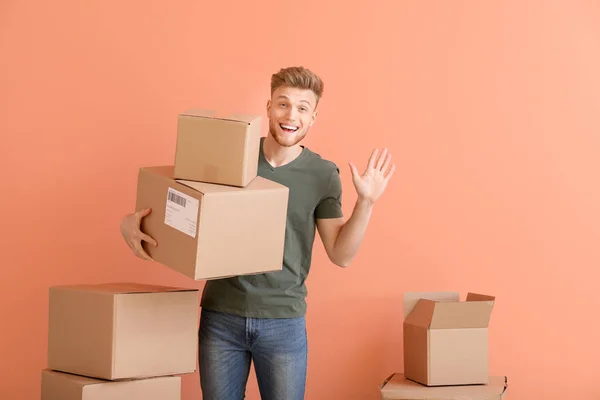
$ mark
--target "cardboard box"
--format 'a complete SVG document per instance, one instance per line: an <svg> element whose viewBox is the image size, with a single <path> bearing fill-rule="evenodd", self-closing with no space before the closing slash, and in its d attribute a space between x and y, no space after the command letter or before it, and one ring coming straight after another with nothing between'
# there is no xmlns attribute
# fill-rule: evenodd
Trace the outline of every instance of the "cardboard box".
<svg viewBox="0 0 600 400"><path fill-rule="evenodd" d="M282 270L289 188L258 176L245 188L173 179L173 166L143 168L139 170L136 210L151 208L152 212L142 219L141 230L158 241L157 247L144 242L144 249L156 261L196 280L221 278L230 276L254 274Z"/></svg>
<svg viewBox="0 0 600 400"><path fill-rule="evenodd" d="M488 383L488 326L494 302L494 297L484 295L469 293L465 301L461 301L457 292L442 292L440 293L405 293L405 320L403 325L404 371L407 378L429 386L483 384Z"/></svg>
<svg viewBox="0 0 600 400"><path fill-rule="evenodd" d="M134 380L126 380L117 382L102 380L45 369L42 373L41 384L41 400L181 400L181 377L171 376Z"/></svg>
<svg viewBox="0 0 600 400"><path fill-rule="evenodd" d="M199 293L197 289L178 288L130 283L95 284L69 285L50 287L49 295L48 369L109 380L140 378L191 373L195 372L197 358Z"/></svg>
<svg viewBox="0 0 600 400"><path fill-rule="evenodd" d="M387 378L380 386L381 399L384 400L487 400L502 400L507 389L507 377L503 376L492 376L487 379L488 383L484 385L477 385L455 386L431 387L425 386L407 379L403 373L396 373Z"/></svg>
<svg viewBox="0 0 600 400"><path fill-rule="evenodd" d="M243 187L249 184L257 175L261 133L261 116L235 114L220 116L216 116L213 111L200 109L191 109L179 114L178 118L174 178Z"/></svg>

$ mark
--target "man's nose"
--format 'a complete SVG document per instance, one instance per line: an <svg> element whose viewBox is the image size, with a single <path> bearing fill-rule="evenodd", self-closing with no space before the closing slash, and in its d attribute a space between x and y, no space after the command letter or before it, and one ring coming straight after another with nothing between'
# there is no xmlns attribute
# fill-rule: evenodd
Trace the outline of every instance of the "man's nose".
<svg viewBox="0 0 600 400"><path fill-rule="evenodd" d="M289 108L288 111L287 116L289 120L290 118L290 122L295 122L298 116L298 111L294 108Z"/></svg>

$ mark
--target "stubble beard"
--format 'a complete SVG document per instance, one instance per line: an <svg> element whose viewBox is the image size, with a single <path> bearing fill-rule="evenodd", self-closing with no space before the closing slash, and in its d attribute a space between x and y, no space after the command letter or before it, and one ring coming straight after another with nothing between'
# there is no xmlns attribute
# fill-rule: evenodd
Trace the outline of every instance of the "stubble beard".
<svg viewBox="0 0 600 400"><path fill-rule="evenodd" d="M301 135L295 135L293 141L285 140L278 133L278 126L274 126L272 122L270 122L269 127L269 134L280 146L285 147L292 147L296 145L303 140L309 130L305 130Z"/></svg>

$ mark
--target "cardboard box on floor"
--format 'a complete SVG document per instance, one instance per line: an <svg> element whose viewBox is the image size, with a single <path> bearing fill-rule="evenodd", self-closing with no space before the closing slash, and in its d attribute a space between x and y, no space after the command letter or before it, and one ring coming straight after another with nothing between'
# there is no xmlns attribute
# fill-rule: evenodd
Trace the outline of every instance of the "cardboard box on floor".
<svg viewBox="0 0 600 400"><path fill-rule="evenodd" d="M430 387L408 380L403 373L396 373L387 378L380 386L381 399L384 400L484 400L502 400L507 389L507 377L503 376L491 376L486 379L489 383L482 385L448 386L436 387Z"/></svg>
<svg viewBox="0 0 600 400"><path fill-rule="evenodd" d="M181 400L181 376L170 376L131 380L125 380L117 382L97 379L45 369L42 373L41 384L41 400Z"/></svg>
<svg viewBox="0 0 600 400"><path fill-rule="evenodd" d="M204 280L282 270L289 188L258 176L245 188L174 179L172 166L140 168L138 179L136 210L151 208L152 212L141 220L141 230L158 241L157 248L143 241L144 249L154 260L195 280Z"/></svg>
<svg viewBox="0 0 600 400"><path fill-rule="evenodd" d="M471 293L467 295L466 301L461 301L457 292L439 292L437 293L406 293L404 299L404 312L405 318L403 326L404 372L408 379L430 386L484 384L488 383L488 326L494 302L494 297Z"/></svg>
<svg viewBox="0 0 600 400"><path fill-rule="evenodd" d="M174 178L210 183L245 187L257 176L260 140L261 134L261 116L237 114L218 116L214 111L201 109L190 109L178 115L176 150L174 165Z"/></svg>
<svg viewBox="0 0 600 400"><path fill-rule="evenodd" d="M109 380L142 378L191 373L196 371L198 338L197 338L199 290L130 283L105 283L55 286L49 289L48 369L90 377Z"/></svg>

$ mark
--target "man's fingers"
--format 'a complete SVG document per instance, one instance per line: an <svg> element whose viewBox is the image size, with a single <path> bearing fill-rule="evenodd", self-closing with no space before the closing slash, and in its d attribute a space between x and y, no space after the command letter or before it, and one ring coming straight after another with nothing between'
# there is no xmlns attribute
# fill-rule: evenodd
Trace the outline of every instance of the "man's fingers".
<svg viewBox="0 0 600 400"><path fill-rule="evenodd" d="M145 241L155 246L155 248L158 244L156 240L150 236L140 231L139 233L138 231L138 235L140 239Z"/></svg>
<svg viewBox="0 0 600 400"><path fill-rule="evenodd" d="M140 210L139 211L135 213L135 214L139 221L140 220L144 217L150 214L151 212L151 208L148 208Z"/></svg>
<svg viewBox="0 0 600 400"><path fill-rule="evenodd" d="M143 259L151 261L152 259L143 249L141 245L141 242L136 242L134 248L135 254L139 257Z"/></svg>
<svg viewBox="0 0 600 400"><path fill-rule="evenodd" d="M385 172L387 170L392 158L392 157L391 153L387 153L385 159L385 160L381 168L381 171Z"/></svg>
<svg viewBox="0 0 600 400"><path fill-rule="evenodd" d="M392 176L394 174L395 168L395 164L392 164L389 170L385 175L385 179L389 181L389 180Z"/></svg>
<svg viewBox="0 0 600 400"><path fill-rule="evenodd" d="M349 165L351 172L351 173L353 177L357 177L359 175L358 171L356 167L353 163L350 162Z"/></svg>
<svg viewBox="0 0 600 400"><path fill-rule="evenodd" d="M381 154L378 159L375 167L377 170L381 170L382 167L388 153L388 152L387 148L384 148Z"/></svg>
<svg viewBox="0 0 600 400"><path fill-rule="evenodd" d="M375 167L375 161L378 153L378 149L374 149L369 159L367 168L370 169L376 168Z"/></svg>
<svg viewBox="0 0 600 400"><path fill-rule="evenodd" d="M129 240L125 240L126 243L131 250L135 251L134 246L134 244Z"/></svg>

